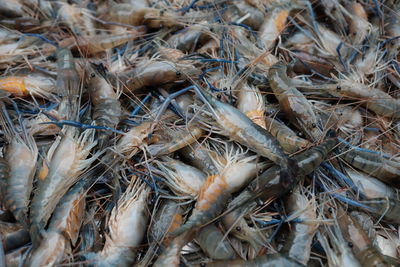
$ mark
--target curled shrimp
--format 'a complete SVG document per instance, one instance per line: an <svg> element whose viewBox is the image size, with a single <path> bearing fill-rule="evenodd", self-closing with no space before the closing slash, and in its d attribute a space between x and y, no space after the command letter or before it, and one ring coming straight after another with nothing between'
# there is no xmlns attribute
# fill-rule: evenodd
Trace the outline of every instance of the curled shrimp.
<svg viewBox="0 0 400 267"><path fill-rule="evenodd" d="M150 191L144 183L140 183L140 179L136 179L136 181L132 181L125 193L121 197L117 206L112 210L108 225L109 233L106 237L106 241L102 250L95 254L92 253L86 256L90 264L93 264L97 266L108 266L112 265L125 266L130 266L135 260L135 248L140 245L145 234L149 217L147 209L147 201ZM126 231L127 226L134 229L134 231Z"/></svg>
<svg viewBox="0 0 400 267"><path fill-rule="evenodd" d="M10 118L3 102L0 102L1 112L0 110L1 123L3 127L8 144L5 150L5 160L7 163L9 169L5 168L4 171L8 171L8 177L5 177L6 187L4 198L6 207L13 213L15 217L23 226L27 228L29 224L28 217L29 200L33 185L33 180L35 173L38 154L36 143L32 136L26 130L22 124L23 134L18 133Z"/></svg>
<svg viewBox="0 0 400 267"><path fill-rule="evenodd" d="M164 157L162 161L156 161L157 166L160 168L162 174L165 178L167 184L173 192L184 197L196 198L198 196L199 192L207 178L206 174L192 166L185 164L177 160L172 159L168 157Z"/></svg>
<svg viewBox="0 0 400 267"><path fill-rule="evenodd" d="M296 125L308 136L315 140L319 140L322 134L318 127L318 123L317 118L312 106L301 92L296 89L290 82L286 74L286 67L282 62L278 62L271 67L268 74L270 85L275 95L279 102L282 109L291 121Z"/></svg>

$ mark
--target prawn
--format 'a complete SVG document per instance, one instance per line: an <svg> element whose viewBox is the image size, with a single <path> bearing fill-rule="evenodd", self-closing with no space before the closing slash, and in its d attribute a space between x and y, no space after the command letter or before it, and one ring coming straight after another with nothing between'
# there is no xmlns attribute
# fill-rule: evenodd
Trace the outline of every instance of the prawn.
<svg viewBox="0 0 400 267"><path fill-rule="evenodd" d="M91 101L94 107L93 114L93 119L96 125L103 126L110 128L115 128L118 124L122 115L122 108L117 95L110 84L101 75L95 68L89 66L89 73L87 79ZM104 148L106 141L109 136L109 132L104 131L97 134L100 149Z"/></svg>
<svg viewBox="0 0 400 267"><path fill-rule="evenodd" d="M357 221L356 222L353 218L346 214L342 207L338 207L337 212L337 222L341 230L346 241L348 241L352 246L352 250L355 256L358 260L362 266L388 266L388 264L378 250L373 246L371 241L367 235L363 230Z"/></svg>
<svg viewBox="0 0 400 267"><path fill-rule="evenodd" d="M78 237L79 231L83 221L83 216L85 212L85 197L88 186L90 186L92 181L97 177L91 173L91 177L84 177L73 186L61 199L56 208L48 228L43 235L44 237L39 246L35 249L32 252L29 259L29 266L40 266L47 265L51 266L60 262L64 256L65 251L71 250L71 244L75 247Z"/></svg>
<svg viewBox="0 0 400 267"><path fill-rule="evenodd" d="M301 92L299 91L291 84L289 79L286 74L286 67L282 62L278 62L271 67L268 74L270 85L283 110L288 118L304 132L308 136L314 140L319 140L322 134L318 127L318 120L312 106Z"/></svg>
<svg viewBox="0 0 400 267"><path fill-rule="evenodd" d="M23 226L27 228L29 227L28 213L30 195L33 187L33 180L35 173L38 154L36 143L32 136L26 130L22 124L23 133L19 133L14 126L6 108L4 102L0 102L1 111L0 112L1 123L8 143L5 150L5 156L4 158L8 167L4 167L4 177L5 175L6 188L4 198L5 206L11 211L15 217Z"/></svg>
<svg viewBox="0 0 400 267"><path fill-rule="evenodd" d="M35 74L8 76L0 78L0 89L8 92L17 97L21 97L34 96L41 97L52 100L55 99L54 92L55 94L56 83L51 77L42 75L35 73Z"/></svg>
<svg viewBox="0 0 400 267"><path fill-rule="evenodd" d="M106 241L102 250L96 254L91 253L86 256L90 264L93 264L97 266L107 266L114 265L123 266L130 266L135 260L135 253L134 248L140 245L145 234L149 217L146 204L150 191L144 183L140 183L140 180L134 177L126 191L121 197L117 206L113 208L108 224L109 231L109 235L106 236ZM127 226L134 229L134 231L126 231Z"/></svg>
<svg viewBox="0 0 400 267"><path fill-rule="evenodd" d="M155 161L156 165L160 168L161 172L160 172L166 179L166 183L170 189L178 195L182 195L184 197L196 198L198 195L200 190L207 179L207 175L194 167L185 164L177 160L168 157L164 157L162 161Z"/></svg>
<svg viewBox="0 0 400 267"><path fill-rule="evenodd" d="M256 174L267 165L256 161L257 156L247 156L246 153L235 155L231 162L229 161L221 172L215 175L208 176L201 189L198 195L194 210L192 214L184 225L180 227L171 233L172 236L177 236L196 227L200 227L216 217L222 211L231 195L246 184L250 179L254 178Z"/></svg>

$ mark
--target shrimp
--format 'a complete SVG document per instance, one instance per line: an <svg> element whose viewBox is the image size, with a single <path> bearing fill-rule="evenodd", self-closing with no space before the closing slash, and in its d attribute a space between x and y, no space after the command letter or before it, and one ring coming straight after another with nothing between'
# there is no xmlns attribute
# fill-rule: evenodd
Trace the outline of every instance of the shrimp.
<svg viewBox="0 0 400 267"><path fill-rule="evenodd" d="M189 52L199 43L203 42L206 38L204 32L209 31L208 27L200 24L195 24L197 25L190 26L186 28L171 36L167 41L168 45L172 48L178 49L184 52Z"/></svg>
<svg viewBox="0 0 400 267"><path fill-rule="evenodd" d="M341 156L341 158L354 167L374 177L387 184L400 188L400 180L398 179L400 174L400 163L398 163L389 159L386 159L381 156L374 153L352 149L348 150L345 150Z"/></svg>
<svg viewBox="0 0 400 267"><path fill-rule="evenodd" d="M237 109L230 105L222 102L203 92L202 95L205 99L211 110L217 123L222 130L220 134L230 137L233 140L247 147L251 150L273 161L273 162L281 167L281 174L282 180L291 180L296 176L297 170L297 163L286 155L276 139L266 130L253 122L245 115Z"/></svg>
<svg viewBox="0 0 400 267"><path fill-rule="evenodd" d="M6 254L5 257L5 266L10 267L14 267L23 266L24 259L24 255L26 255L26 251L27 251L29 247L25 246L24 246L22 247L21 247L12 251L12 252Z"/></svg>
<svg viewBox="0 0 400 267"><path fill-rule="evenodd" d="M142 122L141 124L132 128L124 135L119 139L116 145L115 150L116 152L128 157L131 157L138 152L142 145L144 145L145 141L151 133L150 131L152 124L151 122Z"/></svg>
<svg viewBox="0 0 400 267"><path fill-rule="evenodd" d="M294 153L298 151L307 147L311 146L311 142L307 140L300 137L288 127L284 124L270 117L266 117L265 120L266 128L277 140L284 150L288 153Z"/></svg>
<svg viewBox="0 0 400 267"><path fill-rule="evenodd" d="M195 198L198 196L200 190L207 179L207 175L194 167L185 164L177 160L172 159L168 157L164 157L162 161L156 161L157 166L161 169L161 173L166 179L166 183L170 189L178 195L180 195L184 197Z"/></svg>
<svg viewBox="0 0 400 267"><path fill-rule="evenodd" d="M139 3L139 6L136 2L133 4L123 3L115 4L111 7L107 17L108 20L115 22L136 26L145 25L150 28L170 27L178 25L178 23L176 20L176 15L168 11L161 10L144 6Z"/></svg>
<svg viewBox="0 0 400 267"><path fill-rule="evenodd" d="M370 88L359 82L355 81L350 77L345 77L342 79L337 79L337 83L323 86L319 88L327 89L331 95L338 97L345 98L360 100L363 105L368 109L381 116L396 119L400 118L400 101L394 98L387 93L375 88Z"/></svg>
<svg viewBox="0 0 400 267"><path fill-rule="evenodd" d="M214 225L209 225L202 228L197 235L196 240L199 245L206 255L212 259L219 260L227 260L235 258L235 253L232 247L228 241L224 237L220 230Z"/></svg>
<svg viewBox="0 0 400 267"><path fill-rule="evenodd" d="M154 262L153 267L163 267L165 266L178 267L180 263L180 253L182 249L183 246L193 239L194 232L189 231L179 236L174 238L169 245L162 253L157 259L155 263Z"/></svg>
<svg viewBox="0 0 400 267"><path fill-rule="evenodd" d="M23 3L17 0L10 0L12 1L6 0L1 0L0 3L0 13L2 16L9 17L22 17L26 14L24 13L30 10L28 9L23 4Z"/></svg>
<svg viewBox="0 0 400 267"><path fill-rule="evenodd" d="M301 92L291 85L290 81L286 74L286 67L282 62L278 62L271 67L268 74L270 85L283 110L288 118L304 132L308 136L314 140L319 140L322 134L318 127L318 120L312 106Z"/></svg>
<svg viewBox="0 0 400 267"><path fill-rule="evenodd" d="M110 84L106 81L96 69L90 66L89 73L87 79L91 101L94 107L93 114L93 119L96 125L103 126L110 128L115 128L118 124L122 115L122 108L117 95ZM109 132L102 132L98 133L97 139L98 139L100 149L104 148L108 137L110 136Z"/></svg>
<svg viewBox="0 0 400 267"><path fill-rule="evenodd" d="M256 8L251 5L248 4L244 1L233 1L232 3L241 17L239 20L244 24L250 26L252 29L257 30L261 27L264 20L265 14L260 9ZM279 28L279 26L276 27Z"/></svg>
<svg viewBox="0 0 400 267"><path fill-rule="evenodd" d="M149 145L148 149L149 153L154 157L169 154L174 152L193 143L203 135L205 131L198 127L190 127L189 125L189 129L181 130L176 131L171 129L166 129L162 131L171 136L171 140L158 144Z"/></svg>
<svg viewBox="0 0 400 267"><path fill-rule="evenodd" d="M138 265L144 267L149 266L150 262L156 255L159 249L162 251L164 248L169 246L172 241L168 237L168 233L174 230L181 225L183 220L182 216L183 210L179 204L171 200L162 201L158 209L151 225L148 237L150 245L145 255Z"/></svg>
<svg viewBox="0 0 400 267"><path fill-rule="evenodd" d="M94 129L85 130L80 136L77 132L75 128L69 128L72 126L66 126L62 131L62 136L58 137L51 147L47 155L46 162L48 170L47 175L39 176L38 183L38 188L33 197L30 211L32 239L38 239L38 232L44 228L60 199L77 180L82 172L98 157L98 153L87 159L91 150L97 143L94 139ZM33 241L37 242L38 240Z"/></svg>
<svg viewBox="0 0 400 267"><path fill-rule="evenodd" d="M112 49L129 41L134 40L140 37L145 34L145 29L139 27L138 29L131 29L123 33L119 33L107 35L81 36L76 39L70 38L64 40L60 42L60 46L67 47L72 50L79 50L83 53L93 55L104 52L108 49ZM48 51L51 51L50 47Z"/></svg>
<svg viewBox="0 0 400 267"><path fill-rule="evenodd" d="M25 245L30 242L29 232L28 231L24 229L22 225L18 223L12 223L0 222L0 236L4 239L0 242L2 242L3 249L5 253L8 253L13 250Z"/></svg>
<svg viewBox="0 0 400 267"><path fill-rule="evenodd" d="M17 97L21 97L34 96L41 97L52 100L55 99L54 92L55 94L56 83L51 77L38 74L37 72L33 74L13 76L8 76L0 78L0 89L8 92Z"/></svg>
<svg viewBox="0 0 400 267"><path fill-rule="evenodd" d="M29 266L52 266L60 262L64 256L64 252L70 250L70 245L75 246L78 238L79 231L83 221L83 217L85 210L85 197L87 188L96 176L92 177L85 177L76 183L61 199L56 208L48 229L45 231L43 239L38 247L32 251L29 260Z"/></svg>
<svg viewBox="0 0 400 267"><path fill-rule="evenodd" d="M296 217L305 222L295 222L292 227L291 231L281 251L280 252L285 254L306 266L310 258L311 248L312 242L318 228L317 217L313 201L309 202L306 196L297 187L289 197L286 203L288 212L292 213L288 216L291 218Z"/></svg>
<svg viewBox="0 0 400 267"><path fill-rule="evenodd" d="M400 211L400 201L394 198L382 197L380 198L370 198L366 200L361 201L359 202L371 208L369 211L373 213L375 217L379 218L383 218L383 220L391 223L400 224L400 219L398 215Z"/></svg>
<svg viewBox="0 0 400 267"><path fill-rule="evenodd" d="M144 183L140 183L141 180L133 178L133 180L125 192L121 197L117 206L112 210L108 225L109 231L109 235L106 236L106 241L102 250L96 254L92 253L86 256L90 264L97 266L131 266L135 260L135 248L140 245L145 234L149 217L146 205L150 191ZM127 227L135 231L126 231Z"/></svg>
<svg viewBox="0 0 400 267"><path fill-rule="evenodd" d="M333 21L334 21L333 25L337 31L338 32L345 34L347 30L348 26L348 24L345 18L350 16L349 12L342 6L338 0L321 0L320 2L324 9L326 15Z"/></svg>
<svg viewBox="0 0 400 267"><path fill-rule="evenodd" d="M259 30L258 37L260 41L260 46L265 48L266 50L270 50L273 46L276 40L284 29L286 25L286 21L289 15L290 10L282 7L275 7L272 11L268 12Z"/></svg>
<svg viewBox="0 0 400 267"><path fill-rule="evenodd" d="M266 241L262 234L259 230L249 226L244 217L247 214L257 206L257 204L255 201L251 201L233 210L222 217L222 222L226 230L232 235L240 240L248 242L257 255L263 245ZM235 207L237 201L241 203L240 196L246 196L241 194L228 204L227 210L231 210L232 207Z"/></svg>
<svg viewBox="0 0 400 267"><path fill-rule="evenodd" d="M233 159L228 161L228 162L224 169L218 174L208 176L199 193L193 213L189 218L185 224L171 233L172 236L176 236L201 226L213 219L220 213L225 206L227 201L233 193L241 188L261 170L267 165L264 163L256 163L257 156L249 156L245 153L235 155Z"/></svg>
<svg viewBox="0 0 400 267"><path fill-rule="evenodd" d="M238 97L237 108L252 120L256 124L265 129L266 129L265 114L265 105L263 97L259 89L244 82L243 85L240 89Z"/></svg>
<svg viewBox="0 0 400 267"><path fill-rule="evenodd" d="M340 207L338 207L337 212L337 221L340 228L346 241L351 244L352 250L355 256L358 260L362 266L388 266L388 264L377 249L373 246L371 241L361 227L355 220L345 213L345 211Z"/></svg>
<svg viewBox="0 0 400 267"><path fill-rule="evenodd" d="M364 40L368 34L372 27L368 21L368 17L366 11L360 3L356 2L351 2L353 3L349 3L346 7L347 10L350 14L349 19L350 17L349 30L350 34L352 37L352 44L355 45L360 45Z"/></svg>
<svg viewBox="0 0 400 267"><path fill-rule="evenodd" d="M10 168L6 159L2 157L0 157L0 205L3 205L5 201L5 197L7 189L7 180L9 179L10 175Z"/></svg>
<svg viewBox="0 0 400 267"><path fill-rule="evenodd" d="M200 143L196 143L191 146L184 147L180 150L180 154L183 158L185 160L193 166L208 174L208 175L215 174L219 173L219 169L214 162L218 161L220 156L216 152L209 149L204 145L198 144Z"/></svg>
<svg viewBox="0 0 400 267"><path fill-rule="evenodd" d="M259 256L252 260L245 260L241 259L224 261L216 261L208 263L201 266L210 267L223 267L227 266L234 267L254 267L259 266L270 267L277 266L294 267L298 267L305 266L286 256L278 254L267 254L269 255Z"/></svg>
<svg viewBox="0 0 400 267"><path fill-rule="evenodd" d="M384 197L392 198L396 198L398 193L397 190L370 176L358 171L353 170L349 168L345 168L346 172L348 176L361 191L362 191L366 198L386 198Z"/></svg>
<svg viewBox="0 0 400 267"><path fill-rule="evenodd" d="M164 61L144 60L137 65L135 69L120 74L120 78L122 81L123 87L126 92L131 92L133 93L142 88L148 86L155 86L173 82L186 79L201 74L200 70L191 65L186 64L174 63L168 61Z"/></svg>
<svg viewBox="0 0 400 267"><path fill-rule="evenodd" d="M19 133L14 126L3 102L1 102L0 105L1 109L0 114L1 123L3 127L8 144L5 149L5 157L4 157L9 169L5 168L4 171L4 176L8 173L8 177L5 177L6 187L4 198L5 206L12 212L15 217L24 227L28 228L29 226L28 216L29 200L33 185L33 180L35 173L38 154L36 143L32 136L27 132L23 125L21 125L23 130L22 134Z"/></svg>
<svg viewBox="0 0 400 267"><path fill-rule="evenodd" d="M329 138L320 145L311 148L293 157L299 165L299 173L295 180L288 183L284 180L280 179L278 166L273 166L264 172L255 180L249 185L249 191L244 190L242 194L248 194L248 198L251 199L261 198L263 200L274 199L281 196L290 189L303 177L311 173L324 161L331 150L337 145L338 141L336 138Z"/></svg>
<svg viewBox="0 0 400 267"><path fill-rule="evenodd" d="M73 32L78 36L95 36L95 27L93 22L90 16L90 11L80 6L72 5L66 2L58 2L59 7L57 12L62 22L68 26L71 30Z"/></svg>
<svg viewBox="0 0 400 267"><path fill-rule="evenodd" d="M64 119L69 120L74 120L78 109L79 111L79 104L78 100L80 93L80 84L79 77L78 73L76 69L74 58L70 50L66 48L58 48L56 53L57 57L57 64L58 68L57 77L57 81L56 85L58 89L58 93L61 98L61 101L58 109L59 113Z"/></svg>
<svg viewBox="0 0 400 267"><path fill-rule="evenodd" d="M326 226L317 232L317 238L320 243L324 249L327 256L329 266L339 267L343 266L356 267L362 267L358 261L355 257L353 253L344 238L337 223L336 223L331 226L332 227Z"/></svg>

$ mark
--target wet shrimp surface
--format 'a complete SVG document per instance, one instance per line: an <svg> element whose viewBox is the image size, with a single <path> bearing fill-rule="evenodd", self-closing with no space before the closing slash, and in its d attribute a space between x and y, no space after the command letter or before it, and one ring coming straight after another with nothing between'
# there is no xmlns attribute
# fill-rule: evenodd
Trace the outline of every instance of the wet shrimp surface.
<svg viewBox="0 0 400 267"><path fill-rule="evenodd" d="M395 0L114 0L40 0L0 0L0 266L326 266L400 266L400 2Z"/></svg>

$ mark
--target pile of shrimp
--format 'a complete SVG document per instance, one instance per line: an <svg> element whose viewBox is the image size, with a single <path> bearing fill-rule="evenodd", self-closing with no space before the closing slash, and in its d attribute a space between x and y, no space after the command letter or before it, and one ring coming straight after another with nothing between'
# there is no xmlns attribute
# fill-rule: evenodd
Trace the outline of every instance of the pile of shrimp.
<svg viewBox="0 0 400 267"><path fill-rule="evenodd" d="M338 266L400 266L400 2L395 0L131 0L0 0L0 266Z"/></svg>

